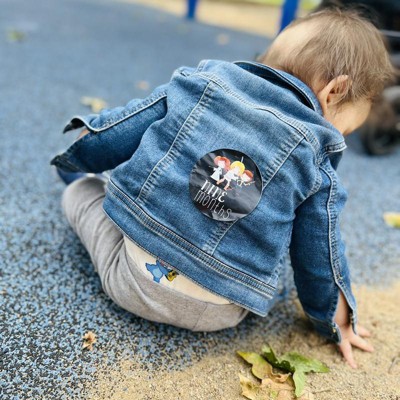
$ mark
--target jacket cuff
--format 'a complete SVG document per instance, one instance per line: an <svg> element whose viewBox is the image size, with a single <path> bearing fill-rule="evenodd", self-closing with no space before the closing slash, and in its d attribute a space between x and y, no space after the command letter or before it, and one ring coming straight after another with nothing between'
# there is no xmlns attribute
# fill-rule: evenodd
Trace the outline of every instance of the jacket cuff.
<svg viewBox="0 0 400 400"><path fill-rule="evenodd" d="M309 318L317 332L324 337L338 344L340 343L342 339L339 326L334 322L327 321L325 320L321 320L317 319L306 313L307 317Z"/></svg>

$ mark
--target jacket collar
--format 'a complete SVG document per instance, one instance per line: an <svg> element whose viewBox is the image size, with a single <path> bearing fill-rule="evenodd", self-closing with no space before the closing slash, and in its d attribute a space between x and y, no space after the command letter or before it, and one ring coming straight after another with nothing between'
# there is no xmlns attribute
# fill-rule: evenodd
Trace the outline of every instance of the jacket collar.
<svg viewBox="0 0 400 400"><path fill-rule="evenodd" d="M320 132L317 139L321 148L323 148L328 152L338 152L342 151L347 147L343 135L329 122L324 118L322 109L318 99L309 86L294 76L281 70L278 70L261 63L246 61L235 61L234 64L252 73L265 78L272 77L285 81L289 88L297 93L304 104L309 107L322 117L326 127L329 127L329 135L327 131Z"/></svg>
<svg viewBox="0 0 400 400"><path fill-rule="evenodd" d="M283 80L293 89L300 95L304 103L310 107L319 114L323 116L322 109L318 100L316 96L312 90L303 82L299 79L292 75L283 71L275 69L266 65L257 62L241 61L236 61L233 63L244 69L259 76L266 77L270 76L277 77Z"/></svg>

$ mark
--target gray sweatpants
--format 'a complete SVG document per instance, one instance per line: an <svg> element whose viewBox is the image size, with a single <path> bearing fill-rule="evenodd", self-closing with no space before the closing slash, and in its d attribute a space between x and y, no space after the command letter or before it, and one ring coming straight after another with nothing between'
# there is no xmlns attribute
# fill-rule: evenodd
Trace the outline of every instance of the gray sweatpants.
<svg viewBox="0 0 400 400"><path fill-rule="evenodd" d="M86 177L78 180L69 185L65 190L62 201L63 209L69 223L79 237L89 254L95 269L101 280L104 291L113 301L123 308L139 316L152 321L165 323L195 331L213 331L235 326L244 319L248 311L234 304L225 304L219 305L199 300L155 282L136 266L134 262L127 254L125 247L123 236L105 214L102 207L105 194L105 183L96 177Z"/></svg>

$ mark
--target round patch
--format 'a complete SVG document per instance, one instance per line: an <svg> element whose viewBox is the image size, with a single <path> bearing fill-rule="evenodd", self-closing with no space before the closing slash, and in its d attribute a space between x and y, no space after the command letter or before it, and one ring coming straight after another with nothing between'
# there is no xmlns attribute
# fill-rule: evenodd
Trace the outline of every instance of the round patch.
<svg viewBox="0 0 400 400"><path fill-rule="evenodd" d="M257 205L261 197L262 187L262 179L258 168L254 161L244 153L235 150L227 149L218 149L207 154L197 161L191 173L189 187L192 200L198 209L205 215L213 219L220 221L234 221L244 217L250 213Z"/></svg>

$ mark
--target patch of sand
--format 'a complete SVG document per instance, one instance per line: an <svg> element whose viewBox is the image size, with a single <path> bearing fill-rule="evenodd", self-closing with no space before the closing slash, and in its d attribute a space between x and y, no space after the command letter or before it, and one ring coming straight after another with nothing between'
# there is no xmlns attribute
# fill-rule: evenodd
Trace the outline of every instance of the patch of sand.
<svg viewBox="0 0 400 400"><path fill-rule="evenodd" d="M177 371L160 370L149 372L144 360L124 360L111 371L101 370L94 385L90 387L88 399L97 400L109 399L118 400L241 400L238 372L250 377L250 367L235 354L235 350L258 351L267 339L278 355L290 351L297 351L305 355L316 358L326 363L332 370L326 374L309 374L308 383L317 400L400 400L400 313L398 308L400 303L400 282L389 289L376 289L361 287L355 290L359 311L360 322L371 331L373 336L370 340L376 351L370 354L355 349L355 357L359 367L356 371L345 365L334 344L328 342L310 330L309 324L302 315L298 307L293 307L292 311L298 314L296 322L266 337L255 332L246 337L236 340L223 351L214 351L186 369Z"/></svg>
<svg viewBox="0 0 400 400"><path fill-rule="evenodd" d="M276 35L280 26L281 11L280 7L270 6L262 4L231 2L224 2L209 0L202 0L198 2L196 14L196 19L203 23L225 27L271 37ZM117 0L123 2L136 3L159 9L172 14L184 17L187 11L187 0ZM305 10L299 10L299 16L306 14Z"/></svg>

